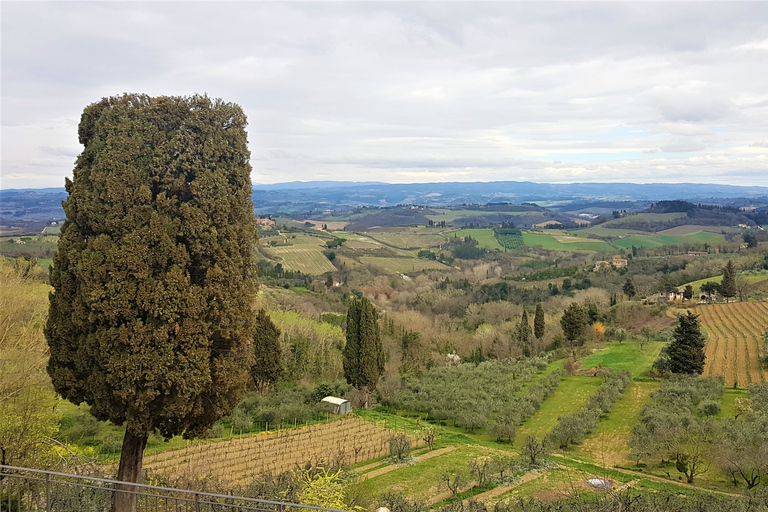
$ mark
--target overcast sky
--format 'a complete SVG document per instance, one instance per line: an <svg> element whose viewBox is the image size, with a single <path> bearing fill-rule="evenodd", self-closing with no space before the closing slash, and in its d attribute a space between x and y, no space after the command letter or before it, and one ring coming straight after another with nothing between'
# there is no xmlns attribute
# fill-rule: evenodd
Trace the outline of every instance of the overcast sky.
<svg viewBox="0 0 768 512"><path fill-rule="evenodd" d="M768 3L703 3L401 2L286 2L15 2L2 0L2 188L62 186L82 148L77 141L77 124L84 107L104 97L132 91L167 96L202 93L240 104L247 113L254 183L319 180L406 182L510 180L548 182L685 182L768 185Z"/></svg>

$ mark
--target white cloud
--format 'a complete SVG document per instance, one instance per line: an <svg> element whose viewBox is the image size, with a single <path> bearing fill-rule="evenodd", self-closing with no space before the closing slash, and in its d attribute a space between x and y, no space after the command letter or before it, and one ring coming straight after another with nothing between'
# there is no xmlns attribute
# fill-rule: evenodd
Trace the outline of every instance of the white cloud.
<svg viewBox="0 0 768 512"><path fill-rule="evenodd" d="M651 181L664 178L760 184L766 180L752 170L762 165L764 133L768 133L767 59L758 58L768 32L768 4L548 3L521 2L367 3L189 2L132 3L4 2L2 8L2 187L23 186L26 180L58 187L69 174L78 151L76 126L83 108L102 96L134 91L158 95L203 92L241 104L249 117L249 137L255 181L268 182L318 179L402 181L525 179L540 181Z"/></svg>

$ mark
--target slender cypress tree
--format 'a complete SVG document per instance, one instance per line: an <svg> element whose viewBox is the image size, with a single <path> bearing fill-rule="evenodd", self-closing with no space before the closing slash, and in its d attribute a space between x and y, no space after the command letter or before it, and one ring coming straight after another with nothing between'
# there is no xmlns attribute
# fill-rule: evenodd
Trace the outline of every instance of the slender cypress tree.
<svg viewBox="0 0 768 512"><path fill-rule="evenodd" d="M531 329L527 314L524 308L523 310L518 334L520 343L523 348L523 354L527 357L531 356L530 337L531 333Z"/></svg>
<svg viewBox="0 0 768 512"><path fill-rule="evenodd" d="M259 391L265 391L277 382L282 370L279 341L280 331L274 324L268 314L262 308L255 317L254 352L254 362L251 368L251 373L254 383Z"/></svg>
<svg viewBox="0 0 768 512"><path fill-rule="evenodd" d="M377 312L372 303L366 298L354 299L348 310L347 319L346 343L343 353L343 364L344 372L347 382L356 388L370 392L374 390L378 381L384 370L384 355L380 335Z"/></svg>
<svg viewBox="0 0 768 512"><path fill-rule="evenodd" d="M544 312L542 307L540 303L536 307L534 321L534 334L537 339L541 339L544 335L545 331L545 323Z"/></svg>
<svg viewBox="0 0 768 512"><path fill-rule="evenodd" d="M257 239L251 196L249 154L245 132L246 118L239 106L202 96L184 98L126 95L104 99L85 108L79 126L79 139L84 148L77 160L72 180L66 179L67 200L63 204L67 219L62 228L49 279L53 287L45 333L50 349L48 371L57 392L75 404L89 403L94 417L126 427L117 479L137 483L141 473L143 451L149 434L156 429L167 438L181 433L188 438L203 435L218 418L232 411L246 389L253 352L253 304L258 285L251 251ZM136 495L120 492L113 509L122 512L136 509Z"/></svg>
<svg viewBox="0 0 768 512"><path fill-rule="evenodd" d="M733 261L729 259L726 265L723 269L723 277L719 289L720 293L726 298L727 303L729 298L736 296L737 292L735 277L735 269Z"/></svg>
<svg viewBox="0 0 768 512"><path fill-rule="evenodd" d="M704 347L705 343L704 337L700 330L698 316L689 312L685 315L680 315L678 319L678 324L675 329L672 341L667 349L670 360L670 369L672 373L702 374L704 369L705 357Z"/></svg>

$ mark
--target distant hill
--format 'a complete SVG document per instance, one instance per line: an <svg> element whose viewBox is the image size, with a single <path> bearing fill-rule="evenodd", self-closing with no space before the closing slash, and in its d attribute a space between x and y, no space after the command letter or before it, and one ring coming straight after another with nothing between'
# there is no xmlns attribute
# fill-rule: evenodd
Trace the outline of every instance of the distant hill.
<svg viewBox="0 0 768 512"><path fill-rule="evenodd" d="M429 207L490 204L495 203L535 203L563 214L574 215L584 214L593 216L610 214L615 210L640 211L659 201L676 200L736 208L748 206L764 210L768 205L768 187L719 185L690 183L684 184L581 183L557 184L506 181L492 182L456 182L413 184L390 184L378 182L350 182L315 181L311 182L292 182L268 185L254 184L252 196L257 214L278 214L314 216L328 211L353 209L360 206L387 207L398 205L417 205ZM17 189L0 190L0 231L7 233L39 233L44 226L64 218L61 202L68 196L63 188ZM499 221L489 207L486 221L493 222ZM413 218L414 223L421 223L422 218Z"/></svg>

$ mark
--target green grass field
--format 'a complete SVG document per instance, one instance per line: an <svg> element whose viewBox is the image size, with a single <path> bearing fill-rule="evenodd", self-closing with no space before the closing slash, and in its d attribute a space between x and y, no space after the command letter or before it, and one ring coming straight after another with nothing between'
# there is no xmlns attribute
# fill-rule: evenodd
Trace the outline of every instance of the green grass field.
<svg viewBox="0 0 768 512"><path fill-rule="evenodd" d="M527 436L533 435L541 439L558 424L558 417L574 412L586 403L587 399L592 395L603 382L601 378L578 376L565 376L554 394L543 402L541 409L519 427L515 441L515 446L520 447Z"/></svg>
<svg viewBox="0 0 768 512"><path fill-rule="evenodd" d="M479 446L459 445L452 450L437 456L417 462L413 465L400 467L384 474L369 479L370 485L374 495L378 495L387 490L396 490L410 497L428 500L438 493L447 489L443 489L440 484L440 476L447 471L456 470L466 471L469 462L483 455L489 455L488 451Z"/></svg>
<svg viewBox="0 0 768 512"><path fill-rule="evenodd" d="M573 452L587 457L598 462L605 462L611 465L627 464L627 457L630 452L629 442L631 437L631 430L638 421L642 408L650 399L650 394L658 388L658 382L632 382L620 400L614 404L613 408L600 422L595 430L580 444L574 447Z"/></svg>
<svg viewBox="0 0 768 512"><path fill-rule="evenodd" d="M654 342L648 343L641 349L640 344L634 341L626 341L621 343L613 341L605 348L596 350L590 355L582 360L581 368L592 368L600 365L617 370L627 369L632 373L634 378L640 377L649 370L658 356L665 343L661 342Z"/></svg>
<svg viewBox="0 0 768 512"><path fill-rule="evenodd" d="M736 414L735 409L735 401L737 398L748 399L750 395L748 389L740 389L726 388L723 395L720 400L721 410L720 414L718 416L719 419L728 418L734 418Z"/></svg>
<svg viewBox="0 0 768 512"><path fill-rule="evenodd" d="M605 241L573 236L568 235L561 231L556 231L553 233L539 233L523 232L522 235L525 245L529 247L540 246L544 249L563 251L595 251L612 252L616 249Z"/></svg>
<svg viewBox="0 0 768 512"><path fill-rule="evenodd" d="M454 236L461 237L465 237L469 236L478 241L478 247L483 249L504 251L504 249L498 242L495 237L492 229L484 228L474 228L470 229L464 229L448 233L449 238L453 238Z"/></svg>

